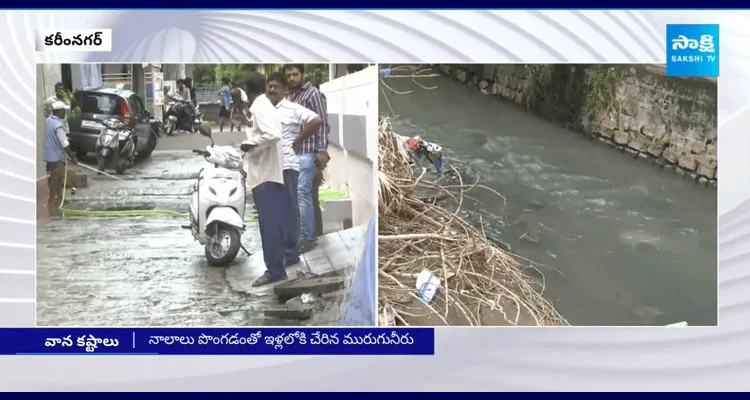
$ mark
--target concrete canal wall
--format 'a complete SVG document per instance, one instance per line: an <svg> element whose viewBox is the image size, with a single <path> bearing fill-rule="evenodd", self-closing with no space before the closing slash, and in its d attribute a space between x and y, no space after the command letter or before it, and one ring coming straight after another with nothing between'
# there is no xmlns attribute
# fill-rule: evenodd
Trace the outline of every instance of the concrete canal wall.
<svg viewBox="0 0 750 400"><path fill-rule="evenodd" d="M471 86L485 94L519 105L550 120L562 123L570 129L606 143L633 156L642 158L708 186L716 187L717 177L717 84L715 79L666 77L664 67L660 65L607 65L541 64L525 65L503 64L436 64L431 66L435 71Z"/></svg>
<svg viewBox="0 0 750 400"><path fill-rule="evenodd" d="M321 84L319 89L327 98L328 121L330 126L329 137L329 152L331 159L324 175L326 181L332 189L348 189L352 203L353 226L366 225L377 211L375 183L376 179L374 164L377 159L377 138L378 112L377 108L378 70L374 65L367 68Z"/></svg>

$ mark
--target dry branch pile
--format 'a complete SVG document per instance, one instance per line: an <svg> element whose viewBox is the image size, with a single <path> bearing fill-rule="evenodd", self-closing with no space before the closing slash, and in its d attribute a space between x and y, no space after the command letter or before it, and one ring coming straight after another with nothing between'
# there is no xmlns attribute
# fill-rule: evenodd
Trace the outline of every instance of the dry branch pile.
<svg viewBox="0 0 750 400"><path fill-rule="evenodd" d="M509 325L564 326L568 323L540 293L543 285L525 276L519 264L513 256L493 246L480 231L458 217L465 192L481 186L464 184L459 177L459 184L442 186L424 179L424 174L415 176L399 149L399 142L388 117L380 119L379 146L379 268L379 322L381 326L406 325ZM424 269L428 269L441 279L440 295L429 307L416 298L416 276ZM437 205L426 202L418 193L423 189L440 192L442 197L451 197L458 208L450 211Z"/></svg>

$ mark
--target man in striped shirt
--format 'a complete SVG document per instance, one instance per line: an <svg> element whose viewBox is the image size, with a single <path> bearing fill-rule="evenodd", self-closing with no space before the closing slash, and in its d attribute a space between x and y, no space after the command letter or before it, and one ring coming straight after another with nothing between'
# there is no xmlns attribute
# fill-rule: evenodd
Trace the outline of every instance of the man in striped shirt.
<svg viewBox="0 0 750 400"><path fill-rule="evenodd" d="M299 236L300 227L298 198L299 158L294 149L298 147L305 139L312 136L322 126L322 119L314 112L296 103L292 103L284 98L287 90L286 76L280 72L274 72L269 75L266 82L266 96L276 108L282 124L283 168L284 185L287 193L285 220L285 266L295 265L300 261Z"/></svg>
<svg viewBox="0 0 750 400"><path fill-rule="evenodd" d="M314 203L313 198L318 196L316 181L320 170L325 169L330 158L327 152L329 127L327 119L327 104L319 90L310 82L305 83L305 75L304 64L285 64L284 71L286 76L288 89L287 100L294 102L316 113L322 119L322 125L311 137L303 139L295 145L295 150L299 156L300 164L298 192L300 217L300 251L303 253L313 248L316 242L316 232L317 232Z"/></svg>

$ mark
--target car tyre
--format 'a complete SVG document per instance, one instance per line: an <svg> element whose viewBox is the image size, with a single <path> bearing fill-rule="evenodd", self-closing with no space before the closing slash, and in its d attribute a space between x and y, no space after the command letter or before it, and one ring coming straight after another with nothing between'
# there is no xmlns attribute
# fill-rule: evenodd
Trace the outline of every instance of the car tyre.
<svg viewBox="0 0 750 400"><path fill-rule="evenodd" d="M145 149L141 152L137 154L136 158L136 162L144 161L149 158L157 146L158 140L155 132L150 132L146 145Z"/></svg>
<svg viewBox="0 0 750 400"><path fill-rule="evenodd" d="M71 145L71 149L72 149L77 159L81 160L87 156L88 152L81 148L80 146L76 145Z"/></svg>

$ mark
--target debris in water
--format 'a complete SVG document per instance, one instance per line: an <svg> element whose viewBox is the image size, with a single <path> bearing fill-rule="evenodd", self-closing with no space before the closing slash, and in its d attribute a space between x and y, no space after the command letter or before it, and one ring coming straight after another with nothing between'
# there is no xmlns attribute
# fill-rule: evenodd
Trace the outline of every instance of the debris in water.
<svg viewBox="0 0 750 400"><path fill-rule="evenodd" d="M529 203L529 208L533 210L539 210L544 208L545 206L546 205L542 202L536 200Z"/></svg>
<svg viewBox="0 0 750 400"><path fill-rule="evenodd" d="M539 242L539 240L533 237L531 233L527 232L525 233L519 237L519 241L520 240L530 243L538 244Z"/></svg>
<svg viewBox="0 0 750 400"><path fill-rule="evenodd" d="M303 304L309 304L315 301L315 296L309 293L305 293L301 295L301 300Z"/></svg>
<svg viewBox="0 0 750 400"><path fill-rule="evenodd" d="M445 303L428 310L445 325L498 325L483 318L483 308L491 307L504 298L515 302L517 310L507 310L502 325L518 325L522 314L529 316L537 326L565 326L570 325L536 289L512 254L502 250L488 239L482 226L478 228L466 221L463 210L453 211L435 204L426 203L421 198L426 190L432 197L448 193L460 203L469 190L486 190L495 194L504 202L502 194L477 182L465 182L465 175L454 170L455 182L446 186L417 175L399 153L399 135L395 133L388 117L384 115L379 122L378 166L379 226L378 248L379 300L379 322L384 325L404 324L421 324L423 319L415 317L411 304L403 304L404 294L415 297L415 281L424 267L438 263L447 271L434 271L448 275L452 271L451 284L440 287ZM449 323L447 319L451 310L461 310L465 316L460 323ZM425 290L425 298L434 301L436 294ZM424 278L416 283L417 292L428 279Z"/></svg>

